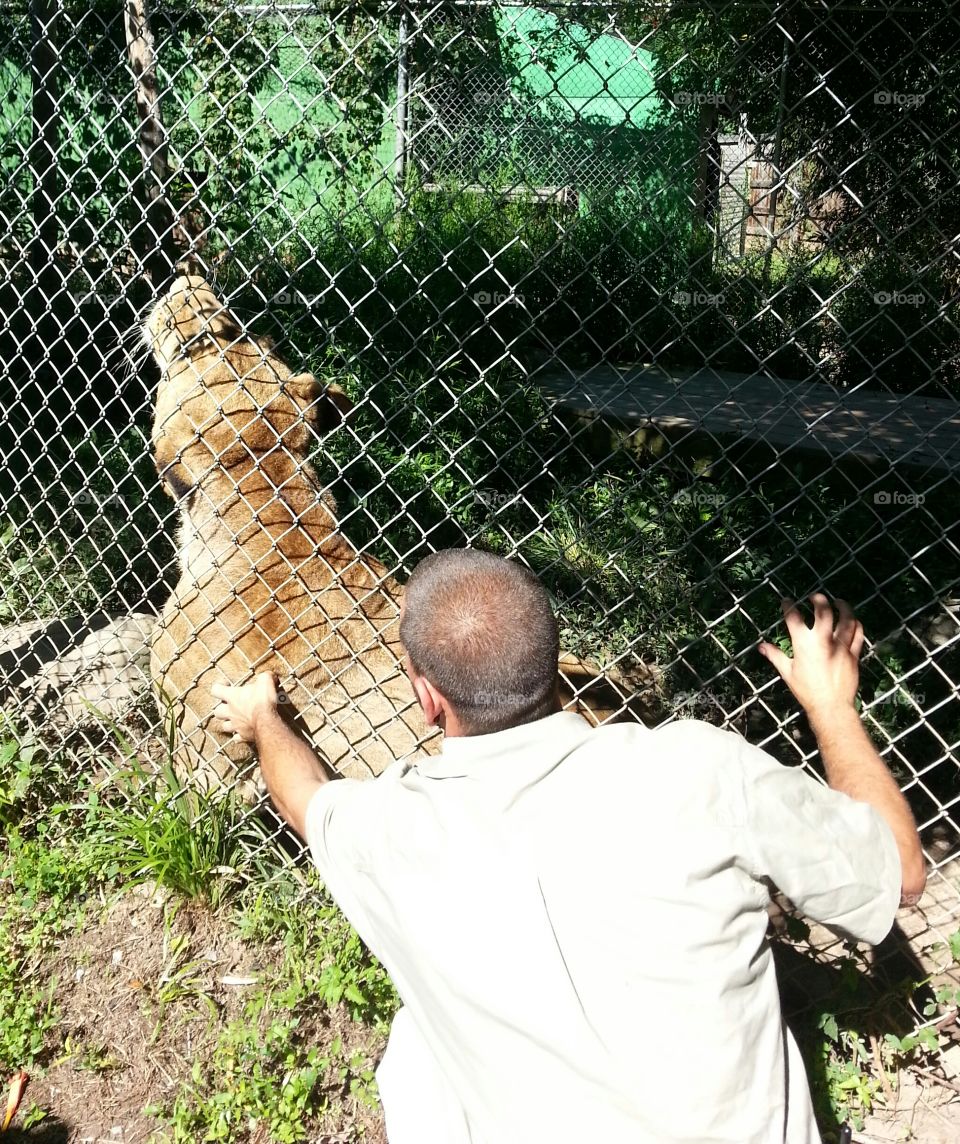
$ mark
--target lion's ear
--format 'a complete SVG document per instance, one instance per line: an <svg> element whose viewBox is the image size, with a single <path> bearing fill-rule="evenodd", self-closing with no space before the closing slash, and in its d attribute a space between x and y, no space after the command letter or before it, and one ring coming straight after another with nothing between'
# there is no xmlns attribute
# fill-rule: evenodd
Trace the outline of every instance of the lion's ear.
<svg viewBox="0 0 960 1144"><path fill-rule="evenodd" d="M326 422L326 427L332 428L348 418L354 407L352 402L343 389L335 383L330 383L323 392L320 410L321 423Z"/></svg>
<svg viewBox="0 0 960 1144"><path fill-rule="evenodd" d="M310 407L318 429L323 432L331 430L339 425L353 409L353 404L340 386L333 384L323 387L311 373L304 373L288 379L285 385L294 391Z"/></svg>

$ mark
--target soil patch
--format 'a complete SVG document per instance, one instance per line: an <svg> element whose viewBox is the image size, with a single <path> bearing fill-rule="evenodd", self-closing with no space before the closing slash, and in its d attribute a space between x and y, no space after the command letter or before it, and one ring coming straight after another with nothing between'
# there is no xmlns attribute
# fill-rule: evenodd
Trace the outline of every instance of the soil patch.
<svg viewBox="0 0 960 1144"><path fill-rule="evenodd" d="M209 1057L223 1024L241 1013L253 982L270 971L271 948L243 944L223 917L200 905L184 904L176 908L167 894L146 886L118 897L61 947L56 958L56 1002L62 1017L60 1032L66 1052L29 1084L23 1110L36 1102L49 1116L32 1129L8 1136L35 1144L152 1144L163 1137L163 1121L144 1111L149 1105L170 1103L178 1092L190 1087L192 1063ZM372 1068L378 1060L384 1041L368 1028L351 1020L344 1009L303 1013L299 1032L322 1052L339 1037L348 1053L361 1053ZM311 1138L333 1144L387 1144L380 1113L346 1094L334 1102ZM256 1125L234 1137L238 1144L266 1144L270 1139L265 1126Z"/></svg>

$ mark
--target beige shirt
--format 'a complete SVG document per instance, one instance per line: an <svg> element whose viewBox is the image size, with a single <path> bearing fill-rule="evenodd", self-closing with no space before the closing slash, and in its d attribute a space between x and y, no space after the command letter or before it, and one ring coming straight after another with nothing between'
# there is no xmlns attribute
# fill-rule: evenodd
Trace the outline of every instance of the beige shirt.
<svg viewBox="0 0 960 1144"><path fill-rule="evenodd" d="M447 739L441 756L412 765L399 763L373 782L335 781L318 790L307 811L307 836L316 865L345 913L385 967L463 1107L473 1144L721 1144L808 1144L818 1140L802 1063L782 1021L773 963L766 939L767 876L809 917L873 944L888 934L899 899L901 871L892 833L872 808L832 791L800 771L782 766L739 736L696 721L678 721L654 732L632 724L592 729L575 714L564 713L492 735Z"/></svg>

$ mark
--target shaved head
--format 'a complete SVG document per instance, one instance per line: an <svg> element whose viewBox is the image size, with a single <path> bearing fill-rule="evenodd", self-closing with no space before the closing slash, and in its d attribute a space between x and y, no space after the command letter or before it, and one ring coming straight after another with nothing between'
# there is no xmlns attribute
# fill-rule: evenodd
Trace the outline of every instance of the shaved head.
<svg viewBox="0 0 960 1144"><path fill-rule="evenodd" d="M532 721L556 711L557 662L559 649L558 628L545 590L534 574L522 566L486 553L470 550L447 550L433 554L418 565L405 588L400 637L414 671L429 680L452 706L468 734L484 734Z"/></svg>

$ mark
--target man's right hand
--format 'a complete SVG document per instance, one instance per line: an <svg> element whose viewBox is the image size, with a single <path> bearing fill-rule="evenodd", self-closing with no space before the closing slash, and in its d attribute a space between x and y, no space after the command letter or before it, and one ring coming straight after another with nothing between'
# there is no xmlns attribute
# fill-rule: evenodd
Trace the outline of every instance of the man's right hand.
<svg viewBox="0 0 960 1144"><path fill-rule="evenodd" d="M766 641L758 649L772 664L812 721L839 708L853 707L859 683L859 658L864 642L864 631L847 602L836 600L838 619L835 627L833 606L825 595L818 593L809 598L814 610L814 624L809 628L793 600L783 599L782 604L785 622L793 644L793 658Z"/></svg>

